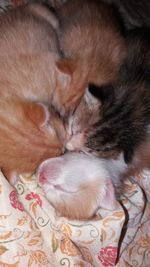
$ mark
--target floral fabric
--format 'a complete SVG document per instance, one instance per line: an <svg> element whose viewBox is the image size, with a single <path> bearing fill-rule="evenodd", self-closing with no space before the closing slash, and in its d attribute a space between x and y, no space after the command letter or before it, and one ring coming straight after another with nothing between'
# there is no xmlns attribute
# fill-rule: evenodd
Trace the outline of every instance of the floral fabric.
<svg viewBox="0 0 150 267"><path fill-rule="evenodd" d="M133 180L127 182L127 193L122 197L123 209L120 204L117 209L113 211L107 210L107 207L99 210L97 216L91 220L85 221L72 221L62 217L58 217L54 209L47 200L41 189L38 185L34 176L29 180L21 176L15 190L6 180L2 173L0 173L0 266L11 267L36 267L53 266L57 267L62 266L76 266L87 267L94 266L107 267L111 266L124 267L137 266L149 267L150 259L150 234L149 230L150 224L150 206L148 200L146 201L143 191L139 185ZM150 176L148 172L145 172L138 178L142 186L149 186Z"/></svg>

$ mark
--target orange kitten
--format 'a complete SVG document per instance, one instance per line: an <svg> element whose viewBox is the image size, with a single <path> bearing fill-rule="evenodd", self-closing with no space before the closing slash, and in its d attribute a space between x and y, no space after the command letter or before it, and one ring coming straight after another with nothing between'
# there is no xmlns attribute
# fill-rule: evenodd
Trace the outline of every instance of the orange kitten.
<svg viewBox="0 0 150 267"><path fill-rule="evenodd" d="M74 108L90 83L100 86L104 86L113 83L117 78L118 70L125 54L125 46L124 41L121 35L120 25L115 12L112 7L98 0L69 0L57 11L60 18L60 26L58 29L58 33L62 52L64 53L64 60L58 63L61 69L69 72L72 67L73 74L70 88L66 89L68 92L68 97L62 95L63 104L67 109Z"/></svg>
<svg viewBox="0 0 150 267"><path fill-rule="evenodd" d="M0 20L0 114L0 166L9 179L15 178L14 174L19 173L34 172L38 165L46 158L57 156L63 153L64 149L65 130L62 121L57 113L53 109L49 104L54 104L59 109L61 109L61 102L59 96L59 90L64 89L68 84L70 80L70 76L57 68L57 62L60 58L57 37L54 27L57 27L57 19L49 12L48 14L44 6L38 5L30 5L32 6L22 7L9 11L5 15L1 15ZM46 13L47 17L44 19Z"/></svg>

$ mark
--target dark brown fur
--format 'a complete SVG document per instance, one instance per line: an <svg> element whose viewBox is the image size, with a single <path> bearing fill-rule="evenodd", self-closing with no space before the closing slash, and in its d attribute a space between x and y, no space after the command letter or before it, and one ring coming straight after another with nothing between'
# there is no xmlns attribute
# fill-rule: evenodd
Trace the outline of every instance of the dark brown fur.
<svg viewBox="0 0 150 267"><path fill-rule="evenodd" d="M102 0L107 3L111 3L115 6L116 6L122 18L124 23L125 29L133 29L137 27L150 27L150 1L144 0Z"/></svg>
<svg viewBox="0 0 150 267"><path fill-rule="evenodd" d="M150 155L145 148L145 157L143 157L144 153L143 154L144 147L149 146L150 126L150 53L149 49L150 45L150 33L149 29L143 29L140 31L134 31L129 34L127 38L128 50L128 55L120 70L120 77L118 82L110 92L110 97L104 101L103 107L100 111L100 120L93 128L93 133L87 137L87 145L91 151L95 151L99 156L106 157L118 154L123 151L125 160L127 163L132 162L133 158L142 155L143 159L148 167L150 167ZM97 89L96 95L101 98L101 88ZM93 93L95 93L96 88L93 88Z"/></svg>

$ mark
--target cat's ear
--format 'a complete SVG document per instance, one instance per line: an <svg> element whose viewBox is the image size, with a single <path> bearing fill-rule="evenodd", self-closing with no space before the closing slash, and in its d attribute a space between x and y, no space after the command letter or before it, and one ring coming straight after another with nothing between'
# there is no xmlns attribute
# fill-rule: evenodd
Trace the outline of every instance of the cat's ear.
<svg viewBox="0 0 150 267"><path fill-rule="evenodd" d="M58 178L62 172L63 166L64 168L65 161L62 157L59 157L55 158L51 158L47 160L44 161L39 167L37 171L38 178L40 183L42 184L46 183L46 182L54 179L54 180L58 179Z"/></svg>
<svg viewBox="0 0 150 267"><path fill-rule="evenodd" d="M114 89L112 85L106 85L100 86L93 84L89 84L89 87L88 88L90 93L103 104L106 102L108 102L113 101L114 97Z"/></svg>
<svg viewBox="0 0 150 267"><path fill-rule="evenodd" d="M61 60L57 60L56 65L56 69L59 81L61 82L61 84L64 88L69 86L67 85L70 84L73 74L75 70L75 64L73 60L69 59L59 59Z"/></svg>
<svg viewBox="0 0 150 267"><path fill-rule="evenodd" d="M42 127L48 123L50 115L48 107L45 104L33 102L28 102L30 103L26 103L24 106L25 115L36 125L39 127Z"/></svg>

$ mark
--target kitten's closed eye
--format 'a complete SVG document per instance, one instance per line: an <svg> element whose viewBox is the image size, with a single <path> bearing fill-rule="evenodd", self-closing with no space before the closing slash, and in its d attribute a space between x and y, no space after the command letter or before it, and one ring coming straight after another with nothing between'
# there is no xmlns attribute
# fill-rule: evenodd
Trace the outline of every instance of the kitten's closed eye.
<svg viewBox="0 0 150 267"><path fill-rule="evenodd" d="M113 100L114 98L114 89L112 85L111 84L107 85L100 86L93 84L89 84L89 92L96 98L100 100L103 105L106 101L110 101L109 102Z"/></svg>
<svg viewBox="0 0 150 267"><path fill-rule="evenodd" d="M72 115L68 119L67 124L68 140L66 145L67 149L72 151L73 150L77 151L84 147L83 146L85 142L87 133L91 131L91 127L99 120L100 116L99 114L101 109L101 101L95 97L95 96L90 93L89 88L87 88L85 94L82 99L80 103Z"/></svg>

